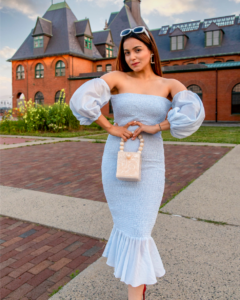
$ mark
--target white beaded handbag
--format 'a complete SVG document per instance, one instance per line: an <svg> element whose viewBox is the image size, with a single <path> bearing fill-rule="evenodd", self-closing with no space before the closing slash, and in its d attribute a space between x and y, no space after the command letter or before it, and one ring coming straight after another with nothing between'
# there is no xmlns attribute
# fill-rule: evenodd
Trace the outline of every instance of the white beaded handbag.
<svg viewBox="0 0 240 300"><path fill-rule="evenodd" d="M118 151L117 168L116 176L119 180L130 181L140 181L141 179L141 152L143 148L144 144L144 140L141 135L138 135L139 140L140 138L140 143L139 148L137 152L124 152L124 140L125 139L121 138L120 145L120 151Z"/></svg>

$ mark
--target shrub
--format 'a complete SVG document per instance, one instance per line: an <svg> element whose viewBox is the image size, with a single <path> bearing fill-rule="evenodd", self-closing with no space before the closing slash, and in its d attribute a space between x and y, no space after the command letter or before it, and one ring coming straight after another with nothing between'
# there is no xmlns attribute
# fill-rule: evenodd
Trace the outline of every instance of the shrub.
<svg viewBox="0 0 240 300"><path fill-rule="evenodd" d="M4 115L0 125L0 131L9 133L20 132L32 132L40 130L54 132L60 132L64 130L67 130L83 128L85 127L90 128L102 129L102 127L94 122L90 125L86 126L80 126L79 122L72 112L69 106L65 102L64 104L65 94L64 89L62 89L60 93L59 99L63 99L61 102L60 100L52 105L44 105L33 103L31 98L29 101L23 101L19 102L20 107L10 110L6 113ZM112 125L113 123L113 118L106 117ZM11 120L12 116L18 119L15 121Z"/></svg>

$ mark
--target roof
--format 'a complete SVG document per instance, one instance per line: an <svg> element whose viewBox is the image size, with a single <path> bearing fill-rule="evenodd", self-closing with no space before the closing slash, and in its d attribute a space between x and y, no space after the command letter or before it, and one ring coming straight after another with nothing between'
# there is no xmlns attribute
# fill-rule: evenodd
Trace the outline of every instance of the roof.
<svg viewBox="0 0 240 300"><path fill-rule="evenodd" d="M66 8L70 9L70 8L66 2L65 1L63 2L58 3L54 4L53 4L49 7L48 11L57 10L62 8Z"/></svg>
<svg viewBox="0 0 240 300"><path fill-rule="evenodd" d="M162 61L175 61L185 59L202 57L200 58L224 55L232 55L240 53L240 41L239 37L240 27L240 16L229 16L188 22L162 26L161 28L150 30L155 40ZM86 55L81 48L77 36L91 32L90 24L88 19L78 21L66 2L63 2L51 5L42 18L38 18L38 27L34 27L35 34L42 32L50 37L51 28L50 24L52 24L52 36L42 57L67 54L83 57L93 60L103 58L96 48L95 44L105 43L110 29L113 42L115 45L113 53L116 57L119 45L121 40L120 33L125 28L132 28L138 25L142 25L147 26L142 18L138 21L142 24L136 22L129 6L125 3L119 12L115 12L110 15L107 30L99 31L93 33L94 38L92 46L93 52L93 56ZM35 58L33 48L33 29L29 35L13 56L7 61L16 60L21 60ZM205 31L218 29L224 31L222 44L217 46L205 47ZM170 37L177 34L178 35L184 34L188 37L185 49L172 51L170 45L171 41Z"/></svg>
<svg viewBox="0 0 240 300"><path fill-rule="evenodd" d="M170 51L170 44L171 40L169 37L170 25L165 34L159 35L159 29L151 30L159 51L161 61L167 61L185 59L189 58L204 57L208 57L220 55L240 54L240 40L239 38L240 24L238 23L239 17L238 15L235 20L233 25L223 26L218 26L225 31L224 32L223 38L221 46L205 47L205 35L203 26L203 22L200 22L200 26L197 30L185 31L188 37L185 49L182 50Z"/></svg>
<svg viewBox="0 0 240 300"><path fill-rule="evenodd" d="M82 19L84 20L75 21L76 34L77 36L79 35L83 35L85 32L87 25L89 21L89 19Z"/></svg>
<svg viewBox="0 0 240 300"><path fill-rule="evenodd" d="M118 13L112 20L110 24L109 22L108 28L111 29L113 40L116 46L119 47L120 42L121 40L120 33L123 29L130 28L128 27L132 28L138 25L143 25L147 27L148 28L143 19L141 19L141 24L137 24L135 20L132 15L132 14L128 5L124 4L122 8Z"/></svg>
<svg viewBox="0 0 240 300"><path fill-rule="evenodd" d="M162 67L163 73L170 73L181 72L200 71L209 71L209 69L213 69L211 70L218 69L227 69L240 68L240 61L236 61L238 62L226 62L222 63L204 64L194 64L188 65L170 66Z"/></svg>
<svg viewBox="0 0 240 300"><path fill-rule="evenodd" d="M109 18L108 25L109 27L109 25L119 12L120 11L116 12L113 12L111 13Z"/></svg>
<svg viewBox="0 0 240 300"><path fill-rule="evenodd" d="M101 31L93 32L93 43L96 45L101 44L105 44L107 41L108 36L110 31L108 30L103 30Z"/></svg>
<svg viewBox="0 0 240 300"><path fill-rule="evenodd" d="M39 56L34 55L33 40L33 28L30 33L26 39L13 56L7 61L18 60L31 59L40 57L44 57L58 55L68 54L81 57L85 57L87 59L98 59L102 57L93 43L92 47L93 51L93 56L89 56L85 54L82 49L76 36L76 30L75 26L79 27L80 32L82 26L83 28L88 21L88 19L82 20L82 22L78 21L76 17L65 2L57 4L61 4L65 7L55 6L55 9L50 9L44 14L43 18L39 18L41 25L47 26L48 22L47 21L43 22L44 19L52 22L52 36L49 41L48 45L43 55ZM47 30L44 26L45 30Z"/></svg>
<svg viewBox="0 0 240 300"><path fill-rule="evenodd" d="M35 27L33 31L33 35L46 34L44 35L52 36L52 22L46 19L39 17L38 16Z"/></svg>

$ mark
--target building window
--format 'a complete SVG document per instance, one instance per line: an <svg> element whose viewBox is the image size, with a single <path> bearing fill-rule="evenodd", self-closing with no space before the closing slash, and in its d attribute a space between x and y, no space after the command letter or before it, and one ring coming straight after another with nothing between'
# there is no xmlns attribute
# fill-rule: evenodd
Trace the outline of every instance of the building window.
<svg viewBox="0 0 240 300"><path fill-rule="evenodd" d="M190 85L187 89L197 94L198 94L198 95L202 101L202 89L197 85Z"/></svg>
<svg viewBox="0 0 240 300"><path fill-rule="evenodd" d="M44 98L42 93L41 92L37 92L35 95L35 105L38 104L43 105L44 103Z"/></svg>
<svg viewBox="0 0 240 300"><path fill-rule="evenodd" d="M175 37L171 37L171 50L179 50L183 49L184 41L184 36L173 36Z"/></svg>
<svg viewBox="0 0 240 300"><path fill-rule="evenodd" d="M43 78L44 76L44 66L40 63L38 63L35 68L35 78Z"/></svg>
<svg viewBox="0 0 240 300"><path fill-rule="evenodd" d="M86 42L84 44L85 48L92 49L92 39L88 37L85 36L84 41Z"/></svg>
<svg viewBox="0 0 240 300"><path fill-rule="evenodd" d="M24 79L25 77L24 67L21 65L19 65L16 70L16 79Z"/></svg>
<svg viewBox="0 0 240 300"><path fill-rule="evenodd" d="M43 47L43 36L36 36L38 37L34 37L34 48L38 48Z"/></svg>
<svg viewBox="0 0 240 300"><path fill-rule="evenodd" d="M178 66L178 64L174 64L173 66Z"/></svg>
<svg viewBox="0 0 240 300"><path fill-rule="evenodd" d="M216 30L214 31L210 31L206 32L205 41L205 46L211 46L220 45L220 30Z"/></svg>
<svg viewBox="0 0 240 300"><path fill-rule="evenodd" d="M113 114L113 109L112 104L110 99L109 101L109 114Z"/></svg>
<svg viewBox="0 0 240 300"><path fill-rule="evenodd" d="M107 45L106 46L106 57L113 57L113 46Z"/></svg>
<svg viewBox="0 0 240 300"><path fill-rule="evenodd" d="M195 63L187 63L187 65L193 65Z"/></svg>
<svg viewBox="0 0 240 300"><path fill-rule="evenodd" d="M97 72L101 72L102 70L102 65L97 65Z"/></svg>
<svg viewBox="0 0 240 300"><path fill-rule="evenodd" d="M205 64L205 62L199 62L199 64Z"/></svg>
<svg viewBox="0 0 240 300"><path fill-rule="evenodd" d="M234 62L234 60L228 60L225 62Z"/></svg>
<svg viewBox="0 0 240 300"><path fill-rule="evenodd" d="M214 61L214 63L222 63L222 61Z"/></svg>
<svg viewBox="0 0 240 300"><path fill-rule="evenodd" d="M55 70L55 75L58 76L65 76L65 65L63 61L59 61L56 63Z"/></svg>
<svg viewBox="0 0 240 300"><path fill-rule="evenodd" d="M232 103L231 114L240 114L240 83L236 84L232 91Z"/></svg>
<svg viewBox="0 0 240 300"><path fill-rule="evenodd" d="M112 70L112 65L111 64L107 64L106 67L106 72L111 72Z"/></svg>
<svg viewBox="0 0 240 300"><path fill-rule="evenodd" d="M63 96L64 93L60 91L58 91L55 95L55 103L57 103L60 99L60 103L65 103L65 98Z"/></svg>

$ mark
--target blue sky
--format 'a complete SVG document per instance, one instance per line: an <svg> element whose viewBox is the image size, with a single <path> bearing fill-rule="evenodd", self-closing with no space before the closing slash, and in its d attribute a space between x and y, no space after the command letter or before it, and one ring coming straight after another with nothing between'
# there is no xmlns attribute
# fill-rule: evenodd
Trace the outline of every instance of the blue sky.
<svg viewBox="0 0 240 300"><path fill-rule="evenodd" d="M0 99L9 100L12 94L11 89L11 63L6 61L10 57L11 57L20 46L34 27L37 17L44 14L51 4L52 0L0 0L0 79L1 83L0 90ZM141 0L141 14L150 29L160 28L161 26L190 21L203 20L209 18L226 16L231 15L239 15L240 11L240 0L148 0ZM108 21L111 12L119 11L123 5L123 0L66 0L73 12L79 20L88 17L93 31L103 30L106 18ZM53 0L53 3L63 2L60 0Z"/></svg>

